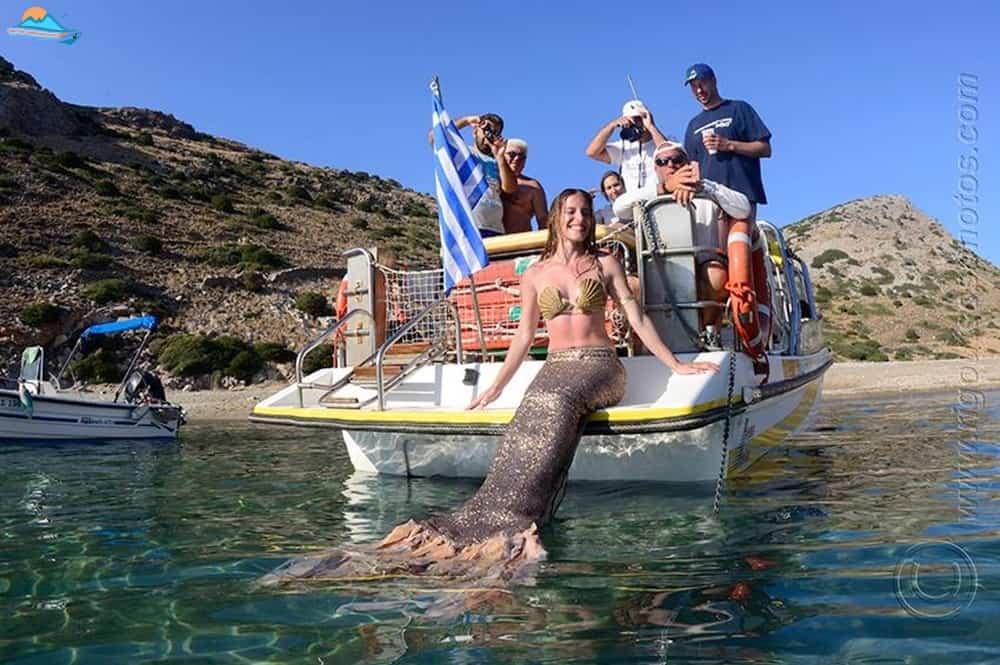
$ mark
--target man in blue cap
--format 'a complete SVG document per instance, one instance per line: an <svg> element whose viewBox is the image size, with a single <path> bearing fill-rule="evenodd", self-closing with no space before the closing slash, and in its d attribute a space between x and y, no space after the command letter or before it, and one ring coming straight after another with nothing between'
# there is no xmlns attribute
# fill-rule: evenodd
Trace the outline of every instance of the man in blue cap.
<svg viewBox="0 0 1000 665"><path fill-rule="evenodd" d="M755 219L757 205L767 203L762 181L760 159L771 157L770 132L752 106L745 101L724 99L719 95L714 71L707 64L697 63L686 69L684 84L689 85L695 98L704 109L688 123L684 139L685 149L691 159L699 163L702 178L717 182L746 195L752 205L751 220Z"/></svg>

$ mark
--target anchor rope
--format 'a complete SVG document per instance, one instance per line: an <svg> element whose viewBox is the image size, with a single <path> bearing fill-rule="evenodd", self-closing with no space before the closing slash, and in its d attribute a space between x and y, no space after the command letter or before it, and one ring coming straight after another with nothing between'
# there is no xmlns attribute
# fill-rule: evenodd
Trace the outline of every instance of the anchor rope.
<svg viewBox="0 0 1000 665"><path fill-rule="evenodd" d="M736 354L735 348L730 351L730 356L726 413L722 443L722 450L719 473L717 479L713 507L713 513L718 514L720 507L723 484L726 472L728 453L728 443L731 429L732 409L735 376Z"/></svg>

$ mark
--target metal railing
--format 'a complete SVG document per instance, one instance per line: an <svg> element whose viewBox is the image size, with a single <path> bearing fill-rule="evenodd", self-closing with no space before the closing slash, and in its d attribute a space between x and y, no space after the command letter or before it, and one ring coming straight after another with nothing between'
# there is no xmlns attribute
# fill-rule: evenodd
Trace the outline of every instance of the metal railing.
<svg viewBox="0 0 1000 665"><path fill-rule="evenodd" d="M315 386L303 383L303 370L305 358L314 350L320 346L324 341L334 334L350 320L358 316L366 316L374 323L374 318L370 312L360 308L349 311L342 319L336 320L322 333L307 344L298 354L296 358L295 371L299 407L303 408L302 389L309 387L321 387L328 388L331 386Z"/></svg>
<svg viewBox="0 0 1000 665"><path fill-rule="evenodd" d="M415 316L398 328L380 347L375 355L376 383L378 410L384 410L385 393L386 389L384 378L384 361L389 349L411 329L432 313L435 308L445 304L451 309L455 325L455 346L456 360L461 365L464 361L463 356L461 332L461 324L455 303L449 300L448 295L444 295L436 301L427 306ZM414 369L421 367L435 358L430 352L435 348L433 342L431 347L409 363L401 371L399 375L393 379L394 383Z"/></svg>

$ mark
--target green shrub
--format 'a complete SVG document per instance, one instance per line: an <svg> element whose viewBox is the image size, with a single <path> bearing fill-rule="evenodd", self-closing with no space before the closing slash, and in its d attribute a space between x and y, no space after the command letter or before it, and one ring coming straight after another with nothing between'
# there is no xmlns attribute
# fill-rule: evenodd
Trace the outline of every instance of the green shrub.
<svg viewBox="0 0 1000 665"><path fill-rule="evenodd" d="M21 311L20 316L21 322L28 326L37 327L59 321L63 314L63 309L57 305L46 302L38 302L27 306Z"/></svg>
<svg viewBox="0 0 1000 665"><path fill-rule="evenodd" d="M328 315L332 313L330 306L326 298L323 294L316 292L303 292L296 297L295 302L296 308L310 316L317 317Z"/></svg>
<svg viewBox="0 0 1000 665"><path fill-rule="evenodd" d="M264 279L260 273L252 270L246 270L241 275L241 282L243 286L247 291L255 293L262 291L264 286Z"/></svg>
<svg viewBox="0 0 1000 665"><path fill-rule="evenodd" d="M871 284L866 284L861 285L860 292L861 294L867 296L878 296L880 293L879 289L875 286Z"/></svg>
<svg viewBox="0 0 1000 665"><path fill-rule="evenodd" d="M911 350L907 349L898 349L894 354L894 360L901 361L907 361L912 360L913 356Z"/></svg>
<svg viewBox="0 0 1000 665"><path fill-rule="evenodd" d="M85 249L97 253L107 253L110 249L110 245L92 230L88 229L76 234L70 243L75 247Z"/></svg>
<svg viewBox="0 0 1000 665"><path fill-rule="evenodd" d="M115 184L109 180L100 180L95 185L95 189L99 195L110 197L116 197L121 195L121 192Z"/></svg>
<svg viewBox="0 0 1000 665"><path fill-rule="evenodd" d="M290 199L297 199L305 201L311 201L312 198L307 189L300 185L294 185L286 188L286 193Z"/></svg>
<svg viewBox="0 0 1000 665"><path fill-rule="evenodd" d="M306 376L320 369L332 367L333 344L322 344L309 353L303 360L303 372Z"/></svg>
<svg viewBox="0 0 1000 665"><path fill-rule="evenodd" d="M79 381L84 381L102 383L117 383L121 377L121 373L109 353L102 348L96 350L72 362L69 368L73 376Z"/></svg>
<svg viewBox="0 0 1000 665"><path fill-rule="evenodd" d="M157 212L152 210L141 208L129 208L124 211L125 216L132 221L143 222L149 224L156 224L159 220L159 216Z"/></svg>
<svg viewBox="0 0 1000 665"><path fill-rule="evenodd" d="M962 336L952 329L946 329L936 334L935 339L944 343L950 346L967 346L968 342Z"/></svg>
<svg viewBox="0 0 1000 665"><path fill-rule="evenodd" d="M258 208L250 212L250 224L258 228L268 230L283 230L287 228L285 225L278 221L274 215L268 212Z"/></svg>
<svg viewBox="0 0 1000 665"><path fill-rule="evenodd" d="M251 347L238 338L230 336L209 337L204 335L186 334L179 334L171 336L158 346L157 353L158 360L171 374L183 376L195 376L219 372L223 374L247 380L261 368L260 359Z"/></svg>
<svg viewBox="0 0 1000 665"><path fill-rule="evenodd" d="M240 246L233 244L226 244L226 245L210 248L201 253L200 258L211 266L220 267L234 266L240 264L241 254Z"/></svg>
<svg viewBox="0 0 1000 665"><path fill-rule="evenodd" d="M881 284L890 284L895 280L893 273L881 266L877 266L872 268L872 272L878 275L877 282Z"/></svg>
<svg viewBox="0 0 1000 665"><path fill-rule="evenodd" d="M403 207L403 213L410 216L427 217L431 217L435 215L426 204L420 201L408 201Z"/></svg>
<svg viewBox="0 0 1000 665"><path fill-rule="evenodd" d="M216 194L211 197L210 203L212 208L221 212L228 213L236 212L232 201L226 194Z"/></svg>
<svg viewBox="0 0 1000 665"><path fill-rule="evenodd" d="M278 254L262 246L249 244L241 246L240 262L238 264L246 270L266 270L274 268L279 268L288 265L288 261Z"/></svg>
<svg viewBox="0 0 1000 665"><path fill-rule="evenodd" d="M349 224L354 228L360 230L367 230L369 227L369 222L365 218L359 217L355 217L349 220Z"/></svg>
<svg viewBox="0 0 1000 665"><path fill-rule="evenodd" d="M133 244L136 250L151 255L157 255L161 253L163 247L162 240L156 236L147 234L143 234L136 237Z"/></svg>
<svg viewBox="0 0 1000 665"><path fill-rule="evenodd" d="M264 342L254 345L254 350L261 359L268 362L283 363L288 363L293 362L296 358L296 354L290 350L283 344L275 342Z"/></svg>
<svg viewBox="0 0 1000 665"><path fill-rule="evenodd" d="M59 165L66 168L86 168L86 162L75 152L68 151L59 153L54 158L54 162Z"/></svg>
<svg viewBox="0 0 1000 665"><path fill-rule="evenodd" d="M114 278L95 281L83 289L83 295L98 304L104 304L115 301L119 301L125 298L129 290L123 280Z"/></svg>
<svg viewBox="0 0 1000 665"><path fill-rule="evenodd" d="M912 342L917 342L920 338L919 334L912 328L908 328L905 332L904 337L907 341Z"/></svg>
<svg viewBox="0 0 1000 665"><path fill-rule="evenodd" d="M816 256L811 263L811 267L815 268L819 268L828 263L839 260L849 258L849 255L844 251L837 249L828 249Z"/></svg>
<svg viewBox="0 0 1000 665"><path fill-rule="evenodd" d="M72 259L71 263L74 267L91 270L105 270L112 266L113 260L111 256L103 253L97 253L84 249L78 249L72 253Z"/></svg>
<svg viewBox="0 0 1000 665"><path fill-rule="evenodd" d="M139 145L148 146L154 146L154 142L152 134L148 132L140 132L136 140Z"/></svg>
<svg viewBox="0 0 1000 665"><path fill-rule="evenodd" d="M30 257L28 261L29 266L42 269L51 269L68 267L70 263L63 259L50 255L44 254Z"/></svg>
<svg viewBox="0 0 1000 665"><path fill-rule="evenodd" d="M167 187L162 187L158 190L161 197L168 199L181 199L182 197L181 192L175 187L169 186L165 186Z"/></svg>
<svg viewBox="0 0 1000 665"><path fill-rule="evenodd" d="M223 371L224 375L232 376L248 383L252 380L253 376L263 369L265 363L261 359L252 348L240 352L236 354Z"/></svg>
<svg viewBox="0 0 1000 665"><path fill-rule="evenodd" d="M9 178L0 177L0 191L5 192L10 192L18 189L18 185L17 181Z"/></svg>
<svg viewBox="0 0 1000 665"><path fill-rule="evenodd" d="M845 354L849 359L864 361L876 361L880 362L888 360L888 356L882 351L878 343L874 340L868 339L864 339L850 344L847 348Z"/></svg>

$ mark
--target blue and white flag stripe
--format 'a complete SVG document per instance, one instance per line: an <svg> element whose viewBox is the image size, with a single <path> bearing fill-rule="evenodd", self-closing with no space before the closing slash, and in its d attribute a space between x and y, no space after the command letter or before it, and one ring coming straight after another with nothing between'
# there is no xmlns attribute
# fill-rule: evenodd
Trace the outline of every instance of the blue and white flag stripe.
<svg viewBox="0 0 1000 665"><path fill-rule="evenodd" d="M439 211L439 224L442 242L442 260L444 271L444 290L449 292L456 283L487 265L488 260L483 242L474 220L472 209L489 188L481 165L472 155L444 108L436 80L431 85L434 106L433 117L436 194Z"/></svg>

